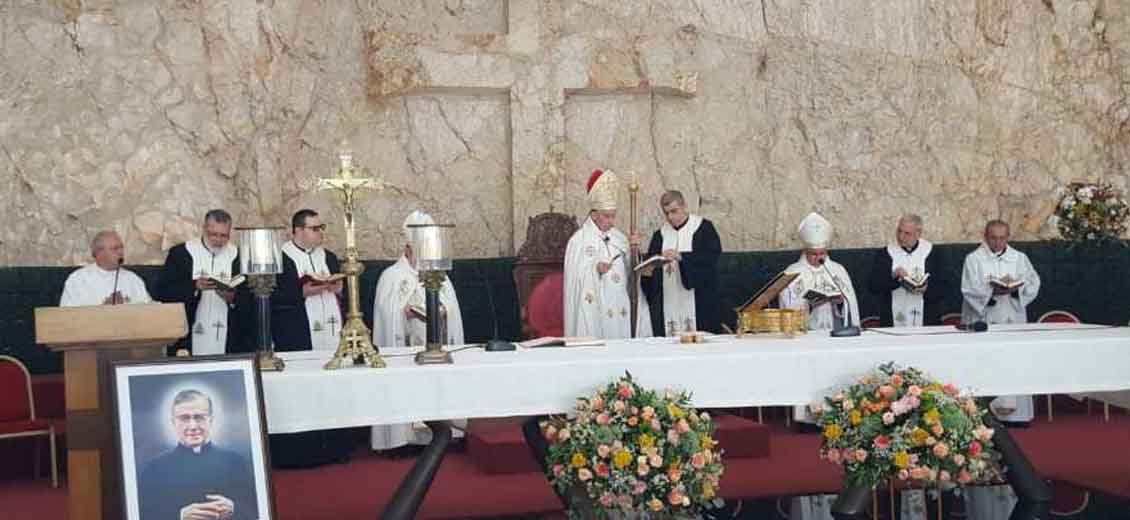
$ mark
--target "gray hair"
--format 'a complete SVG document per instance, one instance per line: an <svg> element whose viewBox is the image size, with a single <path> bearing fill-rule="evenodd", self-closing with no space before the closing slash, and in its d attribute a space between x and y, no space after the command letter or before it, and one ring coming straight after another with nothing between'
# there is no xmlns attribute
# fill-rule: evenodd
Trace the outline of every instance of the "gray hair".
<svg viewBox="0 0 1130 520"><path fill-rule="evenodd" d="M205 215L205 222L212 222L220 224L231 224L232 220L230 213L222 209L211 209Z"/></svg>
<svg viewBox="0 0 1130 520"><path fill-rule="evenodd" d="M213 409L212 399L206 394L194 389L188 389L178 392L174 398L172 405L173 409L177 406L183 403L193 401L205 401L208 406L208 411L211 416Z"/></svg>
<svg viewBox="0 0 1130 520"><path fill-rule="evenodd" d="M1005 228L1006 232L1010 233L1010 225L1003 220L999 219L992 219L987 222L985 226L984 231L986 233L993 227L1000 226Z"/></svg>
<svg viewBox="0 0 1130 520"><path fill-rule="evenodd" d="M116 237L117 235L116 231L108 230L103 230L95 234L91 241L90 247L92 256L95 256L105 245L106 240L112 237Z"/></svg>
<svg viewBox="0 0 1130 520"><path fill-rule="evenodd" d="M923 220L918 214L909 213L901 216L898 221L899 225L906 223L910 223L916 225L920 230L923 225Z"/></svg>
<svg viewBox="0 0 1130 520"><path fill-rule="evenodd" d="M677 190L668 190L660 197L660 206L664 207L674 202L678 202L680 206L686 207L685 200L683 194Z"/></svg>

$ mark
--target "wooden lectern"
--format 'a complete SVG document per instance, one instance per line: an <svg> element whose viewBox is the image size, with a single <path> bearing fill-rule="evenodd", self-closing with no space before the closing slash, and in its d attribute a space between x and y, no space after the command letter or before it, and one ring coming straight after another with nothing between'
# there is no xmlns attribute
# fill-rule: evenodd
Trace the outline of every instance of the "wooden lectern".
<svg viewBox="0 0 1130 520"><path fill-rule="evenodd" d="M71 519L113 520L123 518L119 452L116 443L111 362L117 360L158 358L163 356L165 346L188 334L184 304L172 304L137 304L70 307L43 307L35 309L36 341L64 354L65 395L67 416L68 507Z"/></svg>

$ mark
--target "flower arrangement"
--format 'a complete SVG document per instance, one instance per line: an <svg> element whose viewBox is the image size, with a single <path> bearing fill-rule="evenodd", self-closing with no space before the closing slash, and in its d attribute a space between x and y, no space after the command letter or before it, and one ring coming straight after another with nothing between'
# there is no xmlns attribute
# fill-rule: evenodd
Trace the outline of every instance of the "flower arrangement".
<svg viewBox="0 0 1130 520"><path fill-rule="evenodd" d="M1130 214L1130 209L1121 191L1106 182L1092 183L1074 182L1069 184L1059 202L1052 219L1064 239L1076 242L1095 240L1118 240L1125 231L1127 219Z"/></svg>
<svg viewBox="0 0 1130 520"><path fill-rule="evenodd" d="M617 380L599 389L592 398L578 398L574 418L554 417L541 423L541 430L549 444L547 462L549 479L560 492L565 493L574 485L580 484L591 499L597 518L607 518L611 514L657 517L693 516L723 504L717 496L720 478L723 472L722 453L712 435L715 427L709 415L691 408L689 394L667 390L663 394L641 388L628 373Z"/></svg>
<svg viewBox="0 0 1130 520"><path fill-rule="evenodd" d="M994 431L985 425L984 416L987 412L970 397L961 395L956 386L931 380L915 368L900 368L892 362L880 366L853 384L825 400L825 405L813 407L823 431L821 458L841 465L845 470L844 485L872 487L883 481L946 487L984 482L1001 478L1000 455L994 450L992 439Z"/></svg>

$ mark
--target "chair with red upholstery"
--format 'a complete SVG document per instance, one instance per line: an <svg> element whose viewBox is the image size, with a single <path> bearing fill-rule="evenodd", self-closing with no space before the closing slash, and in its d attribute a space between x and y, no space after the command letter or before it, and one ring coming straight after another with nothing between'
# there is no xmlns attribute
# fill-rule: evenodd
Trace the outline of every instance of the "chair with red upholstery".
<svg viewBox="0 0 1130 520"><path fill-rule="evenodd" d="M568 241L578 228L575 216L548 211L530 218L527 227L526 239L519 250L513 273L523 320L522 335L527 338L550 335L559 336L563 334L563 322L561 282L553 280L543 284L544 279L554 276L562 277L564 257ZM538 322L539 331L532 326L530 302L536 297L537 301L533 319ZM562 332L554 333L559 328ZM560 326L555 323L561 321Z"/></svg>
<svg viewBox="0 0 1130 520"><path fill-rule="evenodd" d="M861 328L876 328L880 327L881 323L879 316L868 316L861 319Z"/></svg>
<svg viewBox="0 0 1130 520"><path fill-rule="evenodd" d="M549 336L558 337L564 335L563 292L564 277L562 272L549 273L538 283L531 293L526 304L526 322L530 333L535 337L542 337Z"/></svg>
<svg viewBox="0 0 1130 520"><path fill-rule="evenodd" d="M941 321L942 325L953 326L959 325L961 322L961 313L947 313L942 316Z"/></svg>
<svg viewBox="0 0 1130 520"><path fill-rule="evenodd" d="M49 420L37 419L36 414L30 374L24 365L17 359L9 356L0 355L0 396L4 396L0 401L0 439L6 439L39 436L47 436L50 444L52 485L58 487L55 431Z"/></svg>
<svg viewBox="0 0 1130 520"><path fill-rule="evenodd" d="M1068 311L1060 310L1053 310L1045 313L1038 318L1037 323L1082 323L1078 317Z"/></svg>

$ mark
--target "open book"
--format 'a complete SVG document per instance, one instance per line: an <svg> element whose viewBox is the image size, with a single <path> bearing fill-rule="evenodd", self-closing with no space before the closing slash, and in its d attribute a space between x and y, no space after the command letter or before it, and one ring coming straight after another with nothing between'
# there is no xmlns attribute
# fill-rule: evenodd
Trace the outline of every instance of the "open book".
<svg viewBox="0 0 1130 520"><path fill-rule="evenodd" d="M1000 278L990 277L989 281L990 285L1007 290L1011 292L1023 286L1025 281L1005 276L1007 277Z"/></svg>
<svg viewBox="0 0 1130 520"><path fill-rule="evenodd" d="M811 304L816 304L828 300L836 298L843 298L842 292L834 290L830 292L826 292L813 288L807 290L802 297Z"/></svg>
<svg viewBox="0 0 1130 520"><path fill-rule="evenodd" d="M559 347L590 346L604 346L604 341L591 337L548 337L537 338L517 343L524 348Z"/></svg>
<svg viewBox="0 0 1130 520"><path fill-rule="evenodd" d="M912 292L921 291L927 284L930 274L928 272L922 276L917 278L910 275L903 277L900 283L905 289Z"/></svg>
<svg viewBox="0 0 1130 520"><path fill-rule="evenodd" d="M229 279L222 279L209 276L205 277L206 279L214 284L216 290L229 291L233 291L246 280L245 275L238 275Z"/></svg>
<svg viewBox="0 0 1130 520"><path fill-rule="evenodd" d="M651 265L660 265L665 264L669 261L661 255L655 255L651 257L635 266L634 271L638 272L646 268Z"/></svg>
<svg viewBox="0 0 1130 520"><path fill-rule="evenodd" d="M333 283L345 279L346 275L341 273L331 274L324 274L310 273L302 276L299 280L299 285L301 286L308 283L316 285L324 285Z"/></svg>

